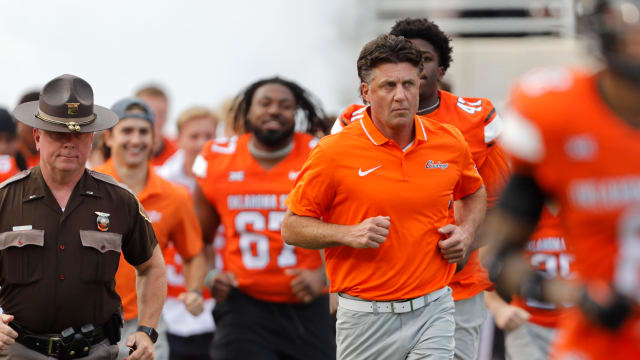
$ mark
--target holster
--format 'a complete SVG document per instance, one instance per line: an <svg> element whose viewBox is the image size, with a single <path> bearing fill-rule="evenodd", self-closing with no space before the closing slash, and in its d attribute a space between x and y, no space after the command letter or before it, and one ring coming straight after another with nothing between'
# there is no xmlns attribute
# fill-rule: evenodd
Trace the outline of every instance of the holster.
<svg viewBox="0 0 640 360"><path fill-rule="evenodd" d="M119 313L113 313L109 321L105 325L105 334L109 340L112 345L116 344L120 341L121 337L121 332L123 327L124 321L122 315Z"/></svg>

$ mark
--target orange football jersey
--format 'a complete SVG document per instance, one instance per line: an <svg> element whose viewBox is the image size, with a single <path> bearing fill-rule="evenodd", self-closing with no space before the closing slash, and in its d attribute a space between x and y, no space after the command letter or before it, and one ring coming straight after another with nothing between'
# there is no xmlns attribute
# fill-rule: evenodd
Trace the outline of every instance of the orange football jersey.
<svg viewBox="0 0 640 360"><path fill-rule="evenodd" d="M525 250L525 256L536 270L544 272L548 278L560 277L568 280L572 278L571 269L571 264L575 259L568 249L563 236L559 216L551 212L548 206L544 206L542 214L537 227L527 244ZM529 321L542 326L549 327L556 327L560 318L564 312L564 308L558 308L553 304L541 302L533 299L525 299L515 296L511 303L528 311L531 315Z"/></svg>
<svg viewBox="0 0 640 360"><path fill-rule="evenodd" d="M251 135L247 134L226 139L218 139L208 142L194 163L193 169L199 185L207 198L217 210L225 230L225 244L222 250L223 270L234 273L238 281L240 290L255 298L270 302L301 303L292 291L290 283L293 277L285 274L285 269L293 268L316 269L323 266L320 251L299 248L285 244L279 231L286 211L285 200L292 188L299 171L317 142L317 138L297 132L294 136L294 146L290 154L270 170L266 170L258 164L248 150L248 145Z"/></svg>
<svg viewBox="0 0 640 360"><path fill-rule="evenodd" d="M511 98L511 107L504 133L504 146L512 155L515 170L530 173L545 192L559 201L563 213L562 220L564 236L575 258L572 270L576 272L581 281L610 283L623 293L640 302L640 155L640 132L612 113L598 92L597 75L562 68L533 70L515 85ZM561 323L563 331L557 349L562 357L572 353L576 358L603 359L640 359L640 307L636 307L634 313L619 332L611 332L590 323L577 311L570 311L571 318Z"/></svg>
<svg viewBox="0 0 640 360"><path fill-rule="evenodd" d="M483 180L487 194L487 206L490 208L496 204L500 194L509 177L509 164L505 153L496 141L502 130L502 121L490 100L482 98L463 98L442 90L438 90L440 104L437 109L430 113L421 117L432 119L442 123L453 125L461 131L471 150L473 159ZM465 267L456 274L449 285L453 291L453 297L456 301L470 298L491 287L486 269L481 265L477 251L473 251L470 255ZM366 109L364 105L353 104L346 108L336 121L331 133L338 132L341 128L361 119Z"/></svg>
<svg viewBox="0 0 640 360"><path fill-rule="evenodd" d="M7 155L0 155L0 183L4 181L12 176L18 172L19 172L17 165L13 156Z"/></svg>

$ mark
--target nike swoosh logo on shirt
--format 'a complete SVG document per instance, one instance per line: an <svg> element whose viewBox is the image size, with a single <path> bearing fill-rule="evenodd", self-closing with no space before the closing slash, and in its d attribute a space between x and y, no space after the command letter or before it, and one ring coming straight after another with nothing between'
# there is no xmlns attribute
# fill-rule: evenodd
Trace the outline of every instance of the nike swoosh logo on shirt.
<svg viewBox="0 0 640 360"><path fill-rule="evenodd" d="M381 167L383 165L380 165L378 166L368 170L364 171L360 168L358 172L359 176L363 177L364 176L365 176Z"/></svg>

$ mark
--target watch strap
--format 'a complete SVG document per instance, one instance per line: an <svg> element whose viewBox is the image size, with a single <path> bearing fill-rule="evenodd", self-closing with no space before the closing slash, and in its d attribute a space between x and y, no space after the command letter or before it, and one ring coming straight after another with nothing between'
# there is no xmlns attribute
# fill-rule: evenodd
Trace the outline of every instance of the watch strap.
<svg viewBox="0 0 640 360"><path fill-rule="evenodd" d="M155 344L158 338L158 333L154 328L141 325L137 327L136 332L142 332L148 335L154 344Z"/></svg>

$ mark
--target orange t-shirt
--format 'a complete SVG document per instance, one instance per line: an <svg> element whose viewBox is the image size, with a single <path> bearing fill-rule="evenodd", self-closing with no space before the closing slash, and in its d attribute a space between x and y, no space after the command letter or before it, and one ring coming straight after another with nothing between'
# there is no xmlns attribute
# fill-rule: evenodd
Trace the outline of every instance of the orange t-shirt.
<svg viewBox="0 0 640 360"><path fill-rule="evenodd" d="M295 133L293 149L290 154L269 170L265 170L250 153L248 147L251 135L247 134L226 139L213 140L205 144L202 153L196 158L193 168L199 185L206 197L217 210L225 230L225 243L221 251L224 270L233 273L237 278L240 290L253 297L264 301L286 303L298 303L302 302L294 295L290 284L293 277L284 273L287 268L316 269L323 266L320 251L299 248L285 244L281 236L280 230L286 209L284 201L293 186L295 179L311 150L317 144L317 139L307 134Z"/></svg>
<svg viewBox="0 0 640 360"><path fill-rule="evenodd" d="M560 277L568 280L572 278L571 267L574 258L564 241L559 216L551 212L548 206L544 206L538 225L527 244L525 250L525 255L534 269L544 272L550 278ZM545 303L532 299L524 299L518 296L514 296L511 304L522 308L528 311L531 315L528 321L542 326L555 328L564 312L565 308L558 308L553 304Z"/></svg>
<svg viewBox="0 0 640 360"><path fill-rule="evenodd" d="M175 142L175 141L169 139L165 137L162 138L163 144L163 148L160 154L154 156L151 161L151 165L155 167L161 166L179 149Z"/></svg>
<svg viewBox="0 0 640 360"><path fill-rule="evenodd" d="M380 301L414 298L444 287L451 281L456 266L447 262L442 256L437 244L442 237L436 230L448 223L450 201L474 194L483 184L474 164L469 147L460 133L455 127L415 116L415 141L404 151L381 134L365 110L363 117L338 133L322 139L305 164L286 203L289 209L297 215L321 218L324 222L345 225L357 224L370 217L390 216L391 226L386 240L379 248L359 249L343 246L325 248L326 267L331 286L331 292L342 292L365 299Z"/></svg>
<svg viewBox="0 0 640 360"><path fill-rule="evenodd" d="M616 116L603 101L598 89L596 75L562 68L535 70L524 76L515 86L511 96L511 107L504 133L504 148L511 152L515 171L531 174L543 191L558 200L563 213L562 222L565 239L575 258L572 267L581 281L588 283L607 282L640 303L640 258L638 248L640 241L640 155L640 132ZM640 359L640 307L636 306L635 312L619 332L610 332L590 323L577 311L570 311L570 318L560 323L563 333L556 349L561 354L585 354L594 359Z"/></svg>
<svg viewBox="0 0 640 360"><path fill-rule="evenodd" d="M0 155L0 183L1 183L12 176L19 172L17 165L13 156L9 155Z"/></svg>
<svg viewBox="0 0 640 360"><path fill-rule="evenodd" d="M487 207L491 208L497 204L498 198L508 179L510 171L506 154L496 141L501 132L503 123L490 100L482 98L463 98L439 89L440 104L437 109L426 115L420 116L435 120L441 123L453 125L459 129L469 145L473 159L484 182L487 195ZM455 274L450 284L453 291L453 297L456 301L470 298L491 287L487 271L481 264L477 251L473 251L470 256L464 268L459 272ZM331 132L335 132L352 122L361 120L367 107L353 104L347 107L337 120Z"/></svg>
<svg viewBox="0 0 640 360"><path fill-rule="evenodd" d="M186 190L159 177L150 166L146 186L137 196L150 219L160 248L164 250L171 241L183 259L189 259L197 255L202 249L202 235L200 227L195 211L193 201ZM122 255L116 275L116 290L122 299L125 320L130 320L138 317L135 268L127 263ZM109 159L106 163L94 170L113 176L118 182L120 180L114 168L113 159Z"/></svg>

